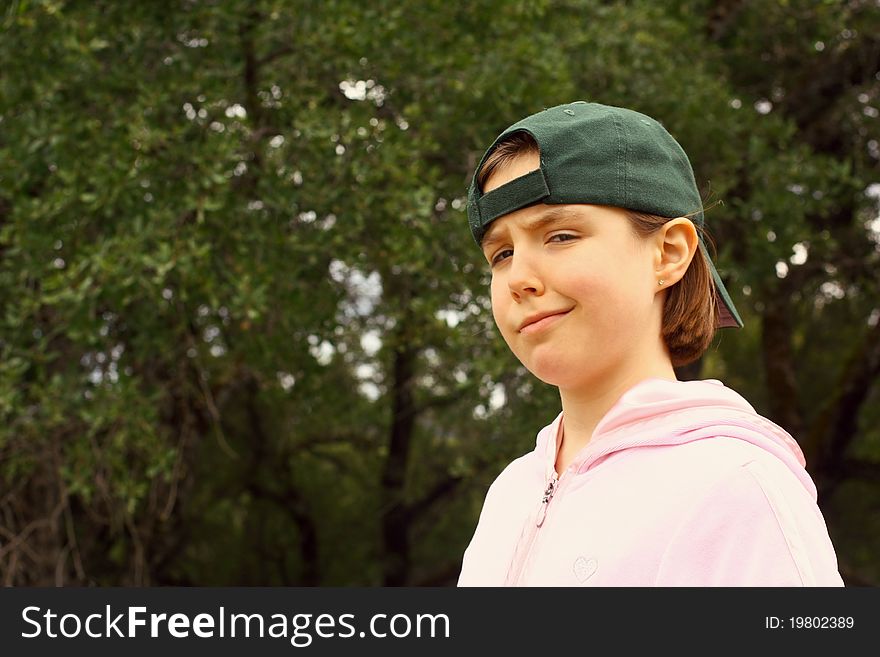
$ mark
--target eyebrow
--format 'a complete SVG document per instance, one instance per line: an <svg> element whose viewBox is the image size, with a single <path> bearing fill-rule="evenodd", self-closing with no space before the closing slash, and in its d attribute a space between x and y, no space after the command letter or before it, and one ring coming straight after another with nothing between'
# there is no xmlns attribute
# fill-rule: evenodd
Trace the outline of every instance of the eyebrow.
<svg viewBox="0 0 880 657"><path fill-rule="evenodd" d="M569 221L573 219L587 220L583 213L567 208L563 207L549 210L528 222L524 227L525 230L530 231L545 229L553 225ZM492 230L497 226L493 225L489 229L481 243L483 251L505 240L505 234L500 230Z"/></svg>

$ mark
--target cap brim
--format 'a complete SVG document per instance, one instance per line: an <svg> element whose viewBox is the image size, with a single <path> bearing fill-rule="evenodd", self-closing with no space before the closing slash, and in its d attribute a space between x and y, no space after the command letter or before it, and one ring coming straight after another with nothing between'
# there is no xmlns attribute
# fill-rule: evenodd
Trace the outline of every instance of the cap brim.
<svg viewBox="0 0 880 657"><path fill-rule="evenodd" d="M718 328L725 328L729 327L742 328L743 322L733 303L729 294L719 275L717 270L709 255L707 250L701 238L698 243L709 266L715 286L718 311Z"/></svg>

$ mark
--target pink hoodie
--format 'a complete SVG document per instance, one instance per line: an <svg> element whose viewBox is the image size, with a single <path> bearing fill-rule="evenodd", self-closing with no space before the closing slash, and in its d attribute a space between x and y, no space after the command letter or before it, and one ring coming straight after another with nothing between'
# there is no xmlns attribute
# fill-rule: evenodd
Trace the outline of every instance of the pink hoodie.
<svg viewBox="0 0 880 657"><path fill-rule="evenodd" d="M563 414L538 433L535 450L511 462L489 488L474 536L465 553L458 586L842 586L835 553L799 446L786 431L758 414L746 400L717 380L681 382L650 378L629 389L600 421L590 442L557 479L555 465Z"/></svg>

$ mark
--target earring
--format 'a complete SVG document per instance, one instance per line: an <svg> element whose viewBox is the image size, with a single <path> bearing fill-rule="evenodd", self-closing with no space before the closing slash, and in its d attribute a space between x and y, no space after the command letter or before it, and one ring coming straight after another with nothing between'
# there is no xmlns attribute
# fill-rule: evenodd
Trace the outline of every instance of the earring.
<svg viewBox="0 0 880 657"><path fill-rule="evenodd" d="M660 279L659 281L658 279L658 285L662 286L664 283L665 282L664 279Z"/></svg>

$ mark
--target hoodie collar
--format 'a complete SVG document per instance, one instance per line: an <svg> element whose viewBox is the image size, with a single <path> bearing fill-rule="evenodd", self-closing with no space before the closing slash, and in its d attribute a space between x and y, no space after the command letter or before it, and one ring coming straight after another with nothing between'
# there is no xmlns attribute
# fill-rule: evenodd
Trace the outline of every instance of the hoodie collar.
<svg viewBox="0 0 880 657"><path fill-rule="evenodd" d="M598 423L590 441L575 457L570 466L580 474L611 453L632 447L680 444L719 435L743 439L772 453L783 461L801 478L806 477L804 456L796 441L782 428L756 413L755 409L740 395L718 380L678 381L649 377L627 390ZM564 426L564 414L560 413L553 422L539 433L536 447L544 456L547 478L552 477ZM650 431L640 430L650 422Z"/></svg>

